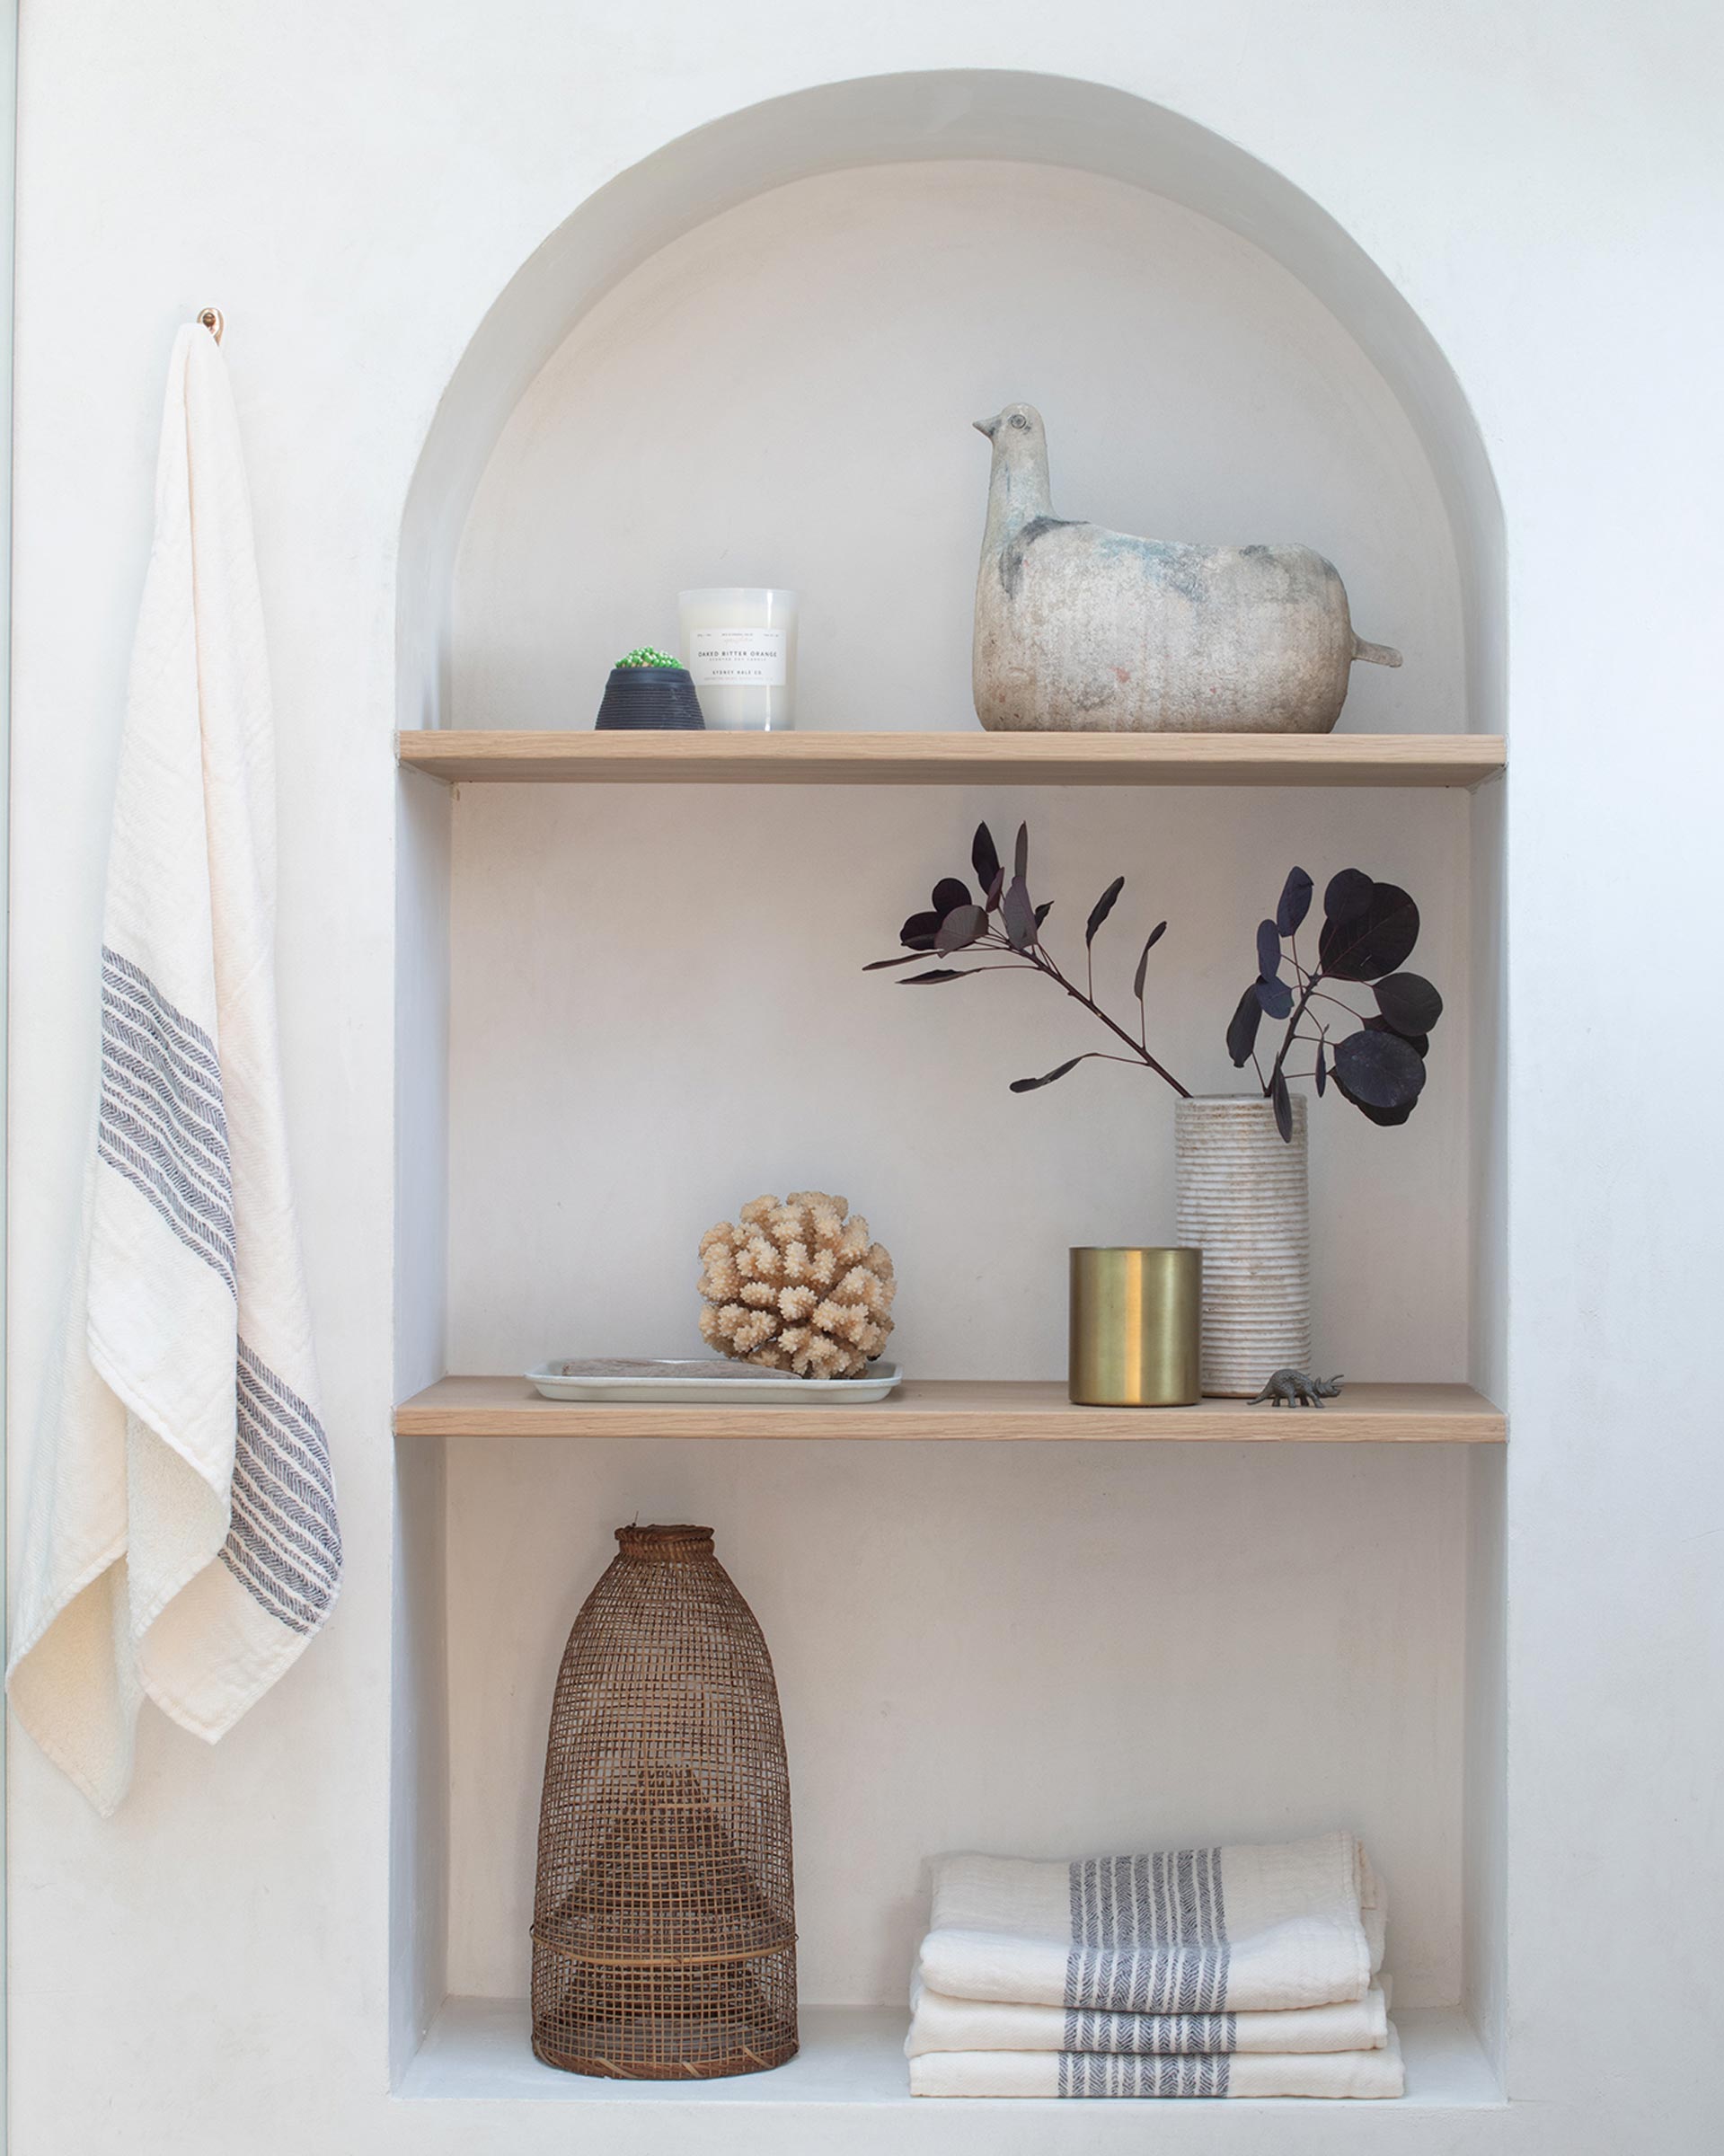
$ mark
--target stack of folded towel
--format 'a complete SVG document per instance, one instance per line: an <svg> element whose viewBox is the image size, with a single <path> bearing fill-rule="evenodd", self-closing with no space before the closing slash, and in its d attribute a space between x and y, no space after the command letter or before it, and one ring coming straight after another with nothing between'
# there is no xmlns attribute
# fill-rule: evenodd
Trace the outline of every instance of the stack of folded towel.
<svg viewBox="0 0 1724 2156"><path fill-rule="evenodd" d="M932 1927L920 1948L907 2049L912 2094L934 2097L1395 2098L1403 2092L1402 2067L1382 1969L1385 1900L1357 1838L1339 1832L1294 1843L1200 1849L1058 1863L960 1854L936 1863Z"/></svg>

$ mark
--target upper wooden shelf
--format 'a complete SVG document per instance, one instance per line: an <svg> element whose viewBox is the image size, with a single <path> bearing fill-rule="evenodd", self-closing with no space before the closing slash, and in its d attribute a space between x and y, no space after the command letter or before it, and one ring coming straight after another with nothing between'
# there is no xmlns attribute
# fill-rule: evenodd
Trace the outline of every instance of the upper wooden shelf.
<svg viewBox="0 0 1724 2156"><path fill-rule="evenodd" d="M1129 1409L1074 1407L1060 1383L906 1380L885 1401L874 1404L798 1406L584 1405L544 1401L522 1378L450 1375L395 1409L394 1428L401 1436L856 1439L938 1440L1125 1440L1451 1443L1500 1443L1506 1436L1505 1416L1484 1397L1465 1384L1348 1384L1340 1398L1319 1411L1278 1409L1227 1401L1206 1401L1188 1408Z"/></svg>
<svg viewBox="0 0 1724 2156"><path fill-rule="evenodd" d="M1502 737L1468 734L1168 735L989 733L979 729L955 733L552 732L424 729L398 734L400 763L446 782L675 783L1165 785L1472 787L1504 770L1507 753Z"/></svg>

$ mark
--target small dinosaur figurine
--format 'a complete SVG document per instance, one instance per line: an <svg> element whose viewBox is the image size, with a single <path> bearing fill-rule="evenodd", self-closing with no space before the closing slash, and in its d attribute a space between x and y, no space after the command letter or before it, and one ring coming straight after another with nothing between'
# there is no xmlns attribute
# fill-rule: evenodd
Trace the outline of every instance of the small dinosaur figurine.
<svg viewBox="0 0 1724 2156"><path fill-rule="evenodd" d="M1273 1373L1260 1392L1248 1404L1267 1404L1290 1408L1307 1407L1322 1409L1326 1399L1338 1396L1342 1388L1343 1377L1341 1374L1327 1380L1315 1379L1295 1368L1284 1367Z"/></svg>

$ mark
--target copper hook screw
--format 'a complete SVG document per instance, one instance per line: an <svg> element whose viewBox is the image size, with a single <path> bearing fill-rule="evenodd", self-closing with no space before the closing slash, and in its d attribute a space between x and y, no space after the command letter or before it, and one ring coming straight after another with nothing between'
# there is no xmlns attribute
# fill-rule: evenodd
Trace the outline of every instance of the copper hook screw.
<svg viewBox="0 0 1724 2156"><path fill-rule="evenodd" d="M225 319L219 309L209 307L201 311L196 318L199 323L209 331L218 346L221 342L225 327Z"/></svg>

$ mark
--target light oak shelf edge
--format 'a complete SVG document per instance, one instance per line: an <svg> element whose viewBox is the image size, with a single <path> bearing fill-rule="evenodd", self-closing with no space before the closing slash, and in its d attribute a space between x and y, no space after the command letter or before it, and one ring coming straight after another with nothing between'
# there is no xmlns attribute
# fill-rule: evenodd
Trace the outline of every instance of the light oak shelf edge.
<svg viewBox="0 0 1724 2156"><path fill-rule="evenodd" d="M588 729L561 731L418 729L397 734L400 765L448 782L1161 785L1474 787L1506 769L1504 738L1473 734L1166 735L953 732L847 733L599 732Z"/></svg>
<svg viewBox="0 0 1724 2156"><path fill-rule="evenodd" d="M579 1404L545 1401L520 1377L446 1375L396 1409L393 1426L398 1437L535 1438L622 1438L978 1441L1140 1441L1498 1444L1506 1441L1506 1418L1490 1401L1465 1384L1357 1383L1322 1410L1286 1410L1228 1401L1206 1401L1190 1407L1144 1409L1074 1407L1058 1382L906 1380L886 1401L872 1404L737 1406Z"/></svg>

